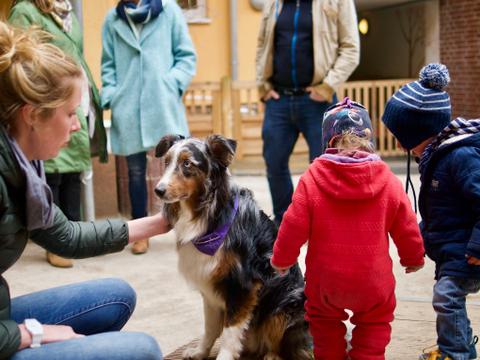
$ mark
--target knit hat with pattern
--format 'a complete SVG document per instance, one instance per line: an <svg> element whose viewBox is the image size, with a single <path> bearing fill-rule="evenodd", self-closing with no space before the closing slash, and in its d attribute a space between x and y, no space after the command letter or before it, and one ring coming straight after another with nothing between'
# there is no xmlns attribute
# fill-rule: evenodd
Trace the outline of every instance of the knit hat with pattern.
<svg viewBox="0 0 480 360"><path fill-rule="evenodd" d="M361 137L366 137L370 139L372 143L372 148L374 148L372 125L368 112L362 104L352 101L347 96L343 101L329 107L324 114L322 126L322 153L325 152L326 148L331 147L334 141L337 137L342 136L345 132L350 131Z"/></svg>
<svg viewBox="0 0 480 360"><path fill-rule="evenodd" d="M442 89L449 84L450 79L448 70L444 64L432 63L421 69L418 81L409 83L401 87L388 101L386 105L382 120L386 126L405 149L410 150L429 138L435 136L445 128L451 122L451 109L450 96Z"/></svg>

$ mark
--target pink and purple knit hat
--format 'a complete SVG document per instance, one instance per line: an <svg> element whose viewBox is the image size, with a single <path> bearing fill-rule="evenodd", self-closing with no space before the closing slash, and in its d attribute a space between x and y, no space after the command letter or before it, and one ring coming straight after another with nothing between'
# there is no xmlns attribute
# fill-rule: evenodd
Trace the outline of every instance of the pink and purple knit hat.
<svg viewBox="0 0 480 360"><path fill-rule="evenodd" d="M343 101L329 107L324 114L322 126L322 154L329 146L330 148L336 138L341 136L346 132L350 131L361 137L365 137L369 136L373 146L375 146L371 121L367 110L362 104L352 101L346 96ZM367 129L370 131L365 131Z"/></svg>

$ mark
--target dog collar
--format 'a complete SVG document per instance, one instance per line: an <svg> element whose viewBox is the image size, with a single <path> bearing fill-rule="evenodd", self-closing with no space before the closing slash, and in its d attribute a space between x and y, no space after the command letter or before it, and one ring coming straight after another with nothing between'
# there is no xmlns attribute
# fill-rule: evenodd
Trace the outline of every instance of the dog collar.
<svg viewBox="0 0 480 360"><path fill-rule="evenodd" d="M211 233L199 237L192 240L193 245L201 252L210 256L213 256L221 245L223 244L223 241L231 226L232 225L238 209L239 197L237 193L234 202L234 207L230 216L227 222L221 225Z"/></svg>

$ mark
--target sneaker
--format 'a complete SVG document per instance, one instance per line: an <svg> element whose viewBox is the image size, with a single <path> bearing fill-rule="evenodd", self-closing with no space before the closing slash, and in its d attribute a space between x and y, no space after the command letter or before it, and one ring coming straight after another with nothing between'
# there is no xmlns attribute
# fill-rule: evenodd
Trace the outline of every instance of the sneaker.
<svg viewBox="0 0 480 360"><path fill-rule="evenodd" d="M451 358L445 355L442 355L440 351L437 349L427 352L428 348L424 349L424 353L419 357L419 360L451 360ZM470 360L475 359L477 359L477 356L476 345L478 341L478 336L474 336L471 343L470 342L469 353L469 358Z"/></svg>
<svg viewBox="0 0 480 360"><path fill-rule="evenodd" d="M149 247L149 240L148 238L146 239L139 240L134 242L131 249L132 253L136 255L143 254L147 252Z"/></svg>
<svg viewBox="0 0 480 360"><path fill-rule="evenodd" d="M47 251L46 254L47 261L53 266L61 268L70 268L73 266L73 262L71 259L67 259L59 256Z"/></svg>
<svg viewBox="0 0 480 360"><path fill-rule="evenodd" d="M435 349L431 351L427 350L432 348L431 347L423 350L423 354L419 356L419 360L454 360L448 356L441 353L438 348Z"/></svg>

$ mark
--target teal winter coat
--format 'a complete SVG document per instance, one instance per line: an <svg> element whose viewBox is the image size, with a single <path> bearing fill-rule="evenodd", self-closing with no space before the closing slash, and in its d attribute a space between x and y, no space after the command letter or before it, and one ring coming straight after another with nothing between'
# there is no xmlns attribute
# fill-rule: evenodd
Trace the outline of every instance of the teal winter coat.
<svg viewBox="0 0 480 360"><path fill-rule="evenodd" d="M172 0L163 0L163 12L143 26L138 39L127 22L118 17L115 8L108 13L103 26L102 35L102 104L105 109L110 108L112 113L111 142L112 153L119 155L129 155L148 150L155 146L163 135L174 133L187 136L189 133L182 96L195 73L196 56L185 19L179 6Z"/></svg>

